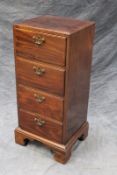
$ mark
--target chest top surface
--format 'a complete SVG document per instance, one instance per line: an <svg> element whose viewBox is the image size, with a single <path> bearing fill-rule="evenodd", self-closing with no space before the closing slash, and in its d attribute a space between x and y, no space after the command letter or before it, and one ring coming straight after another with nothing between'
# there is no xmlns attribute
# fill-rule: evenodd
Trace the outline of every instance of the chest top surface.
<svg viewBox="0 0 117 175"><path fill-rule="evenodd" d="M40 16L35 18L24 20L26 21L16 23L15 26L15 27L20 28L29 29L30 27L34 29L40 29L46 32L46 31L51 32L56 32L54 33L69 35L74 33L80 30L93 24L95 23L91 21L83 21L71 18L56 16L52 16L48 15L49 16Z"/></svg>

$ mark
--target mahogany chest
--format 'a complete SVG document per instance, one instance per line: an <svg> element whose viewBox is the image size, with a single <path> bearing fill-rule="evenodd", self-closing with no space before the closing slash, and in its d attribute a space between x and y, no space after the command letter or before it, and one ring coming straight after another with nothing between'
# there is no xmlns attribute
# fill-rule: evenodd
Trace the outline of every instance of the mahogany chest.
<svg viewBox="0 0 117 175"><path fill-rule="evenodd" d="M14 24L13 28L14 32L14 49L16 73L17 94L18 112L18 126L15 130L15 137L16 143L23 145L27 144L30 141L36 140L46 145L52 149L54 153L54 158L61 163L65 163L70 157L72 148L77 139L84 140L88 134L88 129L87 114L89 90L90 74L92 55L92 51L95 23L90 21L82 21L63 17L51 16L42 16Z"/></svg>

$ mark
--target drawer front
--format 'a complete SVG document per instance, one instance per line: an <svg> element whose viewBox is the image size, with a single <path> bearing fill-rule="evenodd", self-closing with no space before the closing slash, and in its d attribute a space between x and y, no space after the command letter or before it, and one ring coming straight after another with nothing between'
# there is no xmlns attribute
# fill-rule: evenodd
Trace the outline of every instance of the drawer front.
<svg viewBox="0 0 117 175"><path fill-rule="evenodd" d="M19 107L25 109L25 110L29 110L33 112L36 112L44 116L48 117L52 119L57 120L62 122L63 118L63 99L59 97L57 97L53 95L48 94L41 91L32 89L28 87L25 87L21 85L19 85L18 88L18 97Z"/></svg>
<svg viewBox="0 0 117 175"><path fill-rule="evenodd" d="M40 136L57 142L61 142L62 138L62 124L54 122L53 122L50 120L48 120L39 115L32 113L21 110L19 112L19 126L23 129L27 131Z"/></svg>
<svg viewBox="0 0 117 175"><path fill-rule="evenodd" d="M47 92L54 93L58 95L63 96L64 94L64 77L65 71L63 68L59 68L57 67L45 64L33 62L34 61L29 61L25 59L19 58L21 57L16 57L16 64L17 78L17 82L22 84L30 86L44 90Z"/></svg>
<svg viewBox="0 0 117 175"><path fill-rule="evenodd" d="M50 63L63 66L65 65L65 58L66 42L66 38L64 37L57 36L53 35L38 33L32 31L20 30L15 29L14 31L15 45L15 49L16 55L26 57L24 58L31 59L35 60L34 59L48 63Z"/></svg>

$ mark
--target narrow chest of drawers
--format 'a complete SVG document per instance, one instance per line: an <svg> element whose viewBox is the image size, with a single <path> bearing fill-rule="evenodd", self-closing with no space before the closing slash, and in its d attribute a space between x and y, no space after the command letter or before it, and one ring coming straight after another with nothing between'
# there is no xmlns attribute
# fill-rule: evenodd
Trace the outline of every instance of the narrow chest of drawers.
<svg viewBox="0 0 117 175"><path fill-rule="evenodd" d="M16 71L17 97L18 111L18 126L15 130L15 139L18 144L24 145L29 141L37 140L37 141L41 142L54 150L54 158L61 163L66 163L71 154L72 147L77 140L77 139L84 140L88 134L88 129L87 114L89 90L90 74L92 56L93 38L94 36L95 22L75 20L63 17L51 16L42 16L14 24L13 30L14 32L14 48Z"/></svg>

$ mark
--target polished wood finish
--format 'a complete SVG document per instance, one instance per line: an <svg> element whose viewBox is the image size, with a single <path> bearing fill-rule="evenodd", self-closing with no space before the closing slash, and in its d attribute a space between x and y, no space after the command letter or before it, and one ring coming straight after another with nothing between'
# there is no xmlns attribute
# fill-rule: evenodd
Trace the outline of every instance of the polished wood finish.
<svg viewBox="0 0 117 175"><path fill-rule="evenodd" d="M92 52L93 41L94 33L94 25L92 25L74 34L69 38L68 37L67 46L67 52L66 71L65 90L65 94L64 115L64 119L63 138L63 142L66 143L72 135L75 131L76 132L87 119L87 115L89 91L90 73L92 57L91 58Z"/></svg>
<svg viewBox="0 0 117 175"><path fill-rule="evenodd" d="M23 85L18 85L18 99L20 108L22 108L26 110L29 110L33 112L38 113L46 117L46 116L54 120L63 121L63 98L52 95L39 90L34 89L27 87ZM45 99L40 103L38 100L39 97L44 97Z"/></svg>
<svg viewBox="0 0 117 175"><path fill-rule="evenodd" d="M37 32L25 30L22 30L24 29L18 30L16 27L14 32L15 40L15 45L16 49L15 51L18 56L22 56L28 59L36 60L41 61L58 65L64 66L65 64L65 58L66 42L66 38L61 36L56 36L48 34ZM38 37L39 35L44 37L45 41L42 45L39 46L34 42L33 37L36 36Z"/></svg>
<svg viewBox="0 0 117 175"><path fill-rule="evenodd" d="M64 74L65 70L62 68L57 67L53 67L53 66L38 62L30 61L27 60L19 57L17 57L16 60L17 78L17 82L18 84L22 84L22 83L28 86L29 86L41 89L47 91L45 92L50 92L57 95L63 96L64 94ZM36 67L37 69L40 68L40 67L45 69L45 73L41 76L37 75L33 68Z"/></svg>
<svg viewBox="0 0 117 175"><path fill-rule="evenodd" d="M77 20L70 18L63 17L57 16L45 15L47 16L41 16L34 18L25 20L15 24L14 27L20 30L20 29L32 31L32 30L36 32L40 32L48 34L50 34L58 36L63 36L68 37L68 36L78 32L84 29L89 26L94 25L94 22L88 21L84 20L86 21Z"/></svg>
<svg viewBox="0 0 117 175"><path fill-rule="evenodd" d="M20 111L19 109L19 116L20 114L19 121L19 126L23 129L30 132L45 138L50 139L59 143L61 143L62 135L62 123L58 122L54 120L52 120L37 113L32 113L28 111L28 112L21 109ZM37 122L36 123L35 118L40 119L45 122L43 126L39 126Z"/></svg>
<svg viewBox="0 0 117 175"><path fill-rule="evenodd" d="M17 93L19 127L15 131L15 138L17 143L24 145L30 140L36 140L41 142L51 148L54 152L54 159L65 164L70 157L72 148L77 139L84 140L88 135L88 130L89 126L87 120L87 114L89 91L90 74L92 55L92 51L95 23L88 21L81 21L63 17L49 16L41 16L39 17L24 21L14 25L14 48L16 71Z"/></svg>
<svg viewBox="0 0 117 175"><path fill-rule="evenodd" d="M49 139L49 140L45 138L32 133L24 130L20 128L19 127L15 129L15 139L16 143L24 146L30 141L31 141L35 140L40 142L46 145L53 150L54 154L54 159L61 163L65 164L69 159L71 154L71 151L73 146L76 142L79 139L84 135L88 135L88 126L89 128L88 122L85 122L77 132L73 135L69 141L65 144L54 142ZM86 138L87 137L83 138L86 139Z"/></svg>

